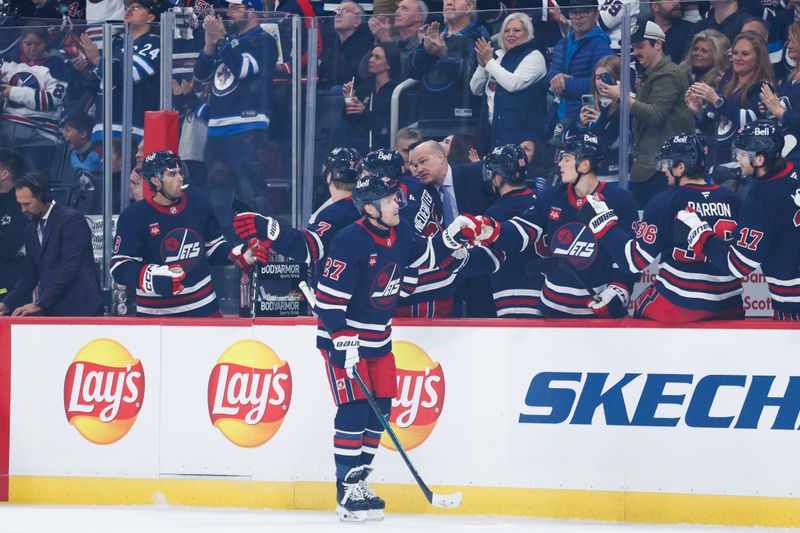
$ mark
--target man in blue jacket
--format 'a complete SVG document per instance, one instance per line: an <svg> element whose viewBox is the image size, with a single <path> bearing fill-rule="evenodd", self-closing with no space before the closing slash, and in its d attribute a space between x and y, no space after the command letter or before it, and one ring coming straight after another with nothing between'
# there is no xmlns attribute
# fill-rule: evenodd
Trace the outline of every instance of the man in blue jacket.
<svg viewBox="0 0 800 533"><path fill-rule="evenodd" d="M418 119L423 120L442 120L477 123L481 102L479 97L473 95L470 89L470 81L478 63L474 49L476 40L480 37L489 38L485 29L473 22L473 13L475 6L475 0L445 0L444 5L444 14L445 24L440 30L440 24L436 22L423 26L420 31L421 40L419 44L408 56L403 70L408 76L421 82L418 104Z"/></svg>
<svg viewBox="0 0 800 533"><path fill-rule="evenodd" d="M571 29L565 38L558 42L553 51L553 58L547 77L551 91L558 101L557 114L558 121L569 119L577 120L581 105L581 95L591 93L591 81L597 61L601 58L612 54L609 37L597 24L599 16L597 0L575 0L570 5L568 14L571 25Z"/></svg>

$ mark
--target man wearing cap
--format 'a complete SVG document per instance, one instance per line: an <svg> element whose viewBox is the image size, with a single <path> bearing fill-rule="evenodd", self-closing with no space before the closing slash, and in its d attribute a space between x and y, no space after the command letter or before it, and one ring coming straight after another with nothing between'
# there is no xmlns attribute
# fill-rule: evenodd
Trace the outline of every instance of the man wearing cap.
<svg viewBox="0 0 800 533"><path fill-rule="evenodd" d="M612 54L609 36L597 25L599 16L597 0L574 0L568 9L569 20L572 27L566 36L557 43L553 51L553 59L547 77L551 91L559 101L557 109L557 120L573 119L577 121L581 105L581 95L591 93L591 81L597 61L601 58Z"/></svg>
<svg viewBox="0 0 800 533"><path fill-rule="evenodd" d="M629 99L632 121L633 145L632 149L633 161L630 173L630 189L638 208L642 209L649 199L667 186L666 176L656 169L655 156L665 140L682 131L694 131L693 117L682 98L690 84L687 73L680 69L663 51L665 34L655 22L635 19L632 27L631 38L634 58L643 71L641 85L635 96L631 95ZM621 92L620 84L608 85L598 80L597 85L600 96L619 100Z"/></svg>
<svg viewBox="0 0 800 533"><path fill-rule="evenodd" d="M263 10L262 0L229 0L226 25L220 17L208 16L204 19L205 44L195 64L194 73L196 80L212 84L209 103L208 138L204 155L213 195L215 174L224 173L232 176L237 198L242 199L257 210L275 210L267 201L265 162L259 157L267 144L267 133L270 123L272 84L277 58L277 46L274 38L262 29L259 11ZM222 220L231 220L232 216L221 215ZM229 205L229 199L221 204Z"/></svg>
<svg viewBox="0 0 800 533"><path fill-rule="evenodd" d="M124 0L125 10L123 21L129 25L133 46L132 61L133 99L132 132L134 141L138 143L142 139L144 132L144 111L160 109L160 86L159 82L160 54L160 36L150 32L152 22L156 22L160 14L160 0ZM112 81L114 85L114 92L112 116L112 133L114 137L122 135L122 84L123 76L124 40L123 36L117 36L112 43ZM101 55L97 45L87 34L82 34L81 43L88 61L93 66L95 76L101 81L103 77ZM101 90L96 97L96 121L92 133L92 140L101 140L103 136L103 95Z"/></svg>

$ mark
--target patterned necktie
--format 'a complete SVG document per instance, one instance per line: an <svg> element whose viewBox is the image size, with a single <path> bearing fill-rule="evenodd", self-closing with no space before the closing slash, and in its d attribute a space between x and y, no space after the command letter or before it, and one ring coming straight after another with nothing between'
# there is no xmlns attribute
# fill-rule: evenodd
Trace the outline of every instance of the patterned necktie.
<svg viewBox="0 0 800 533"><path fill-rule="evenodd" d="M42 244L43 240L43 235L46 221L44 220L46 219L40 219L37 224L37 232L38 238L40 245Z"/></svg>
<svg viewBox="0 0 800 533"><path fill-rule="evenodd" d="M444 223L445 227L449 226L457 215L452 197L446 185L443 185L439 188L442 200L444 213L443 212Z"/></svg>

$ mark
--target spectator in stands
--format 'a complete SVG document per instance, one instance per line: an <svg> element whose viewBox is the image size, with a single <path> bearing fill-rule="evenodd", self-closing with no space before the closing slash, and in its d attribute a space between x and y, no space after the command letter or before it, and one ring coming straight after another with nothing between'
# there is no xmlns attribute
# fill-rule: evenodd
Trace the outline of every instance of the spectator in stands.
<svg viewBox="0 0 800 533"><path fill-rule="evenodd" d="M412 78L421 81L418 102L418 120L446 120L450 122L467 122L471 124L477 123L480 100L470 92L470 80L477 65L477 60L474 49L476 40L480 37L488 38L486 31L473 22L473 12L475 8L475 0L446 0L444 4L444 14L445 26L441 32L439 22L433 22L424 26L420 31L421 41L408 57L404 71Z"/></svg>
<svg viewBox="0 0 800 533"><path fill-rule="evenodd" d="M32 223L27 225L25 232L26 259L22 276L0 305L0 315L11 311L14 316L37 315L60 316L96 316L104 313L98 276L94 261L91 238L91 231L81 213L57 204L52 200L49 181L45 176L39 173L28 173L15 181L15 193L22 212L28 215Z"/></svg>
<svg viewBox="0 0 800 533"><path fill-rule="evenodd" d="M767 84L762 84L761 100L771 114L777 118L779 125L783 127L787 138L791 135L795 140L795 145L786 156L785 159L792 161L796 168L800 166L800 144L796 143L800 136L800 82L800 42L800 20L790 25L788 31L789 36L787 49L789 59L793 61L795 66L780 82L779 91L777 95L771 90Z"/></svg>
<svg viewBox="0 0 800 533"><path fill-rule="evenodd" d="M733 42L738 34L742 31L742 26L754 17L745 10L740 8L738 0L711 0L711 9L707 12L705 17L695 28L695 32L708 29L712 29L717 30L726 36L730 42Z"/></svg>
<svg viewBox="0 0 800 533"><path fill-rule="evenodd" d="M144 157L144 143L142 140L137 146L137 150L135 154L135 165L132 169L129 181L129 186L131 202L142 200L144 197L144 192L143 187L144 179L142 173L142 168Z"/></svg>
<svg viewBox="0 0 800 533"><path fill-rule="evenodd" d="M598 20L599 26L610 38L610 45L614 53L618 53L621 46L622 26L624 11L623 6L627 5L630 15L632 19L639 15L640 0L598 0L599 19Z"/></svg>
<svg viewBox="0 0 800 533"><path fill-rule="evenodd" d="M395 143L394 148L401 156L404 162L404 166L403 170L405 174L411 174L410 155L410 147L417 142L422 140L422 135L420 131L410 127L406 127L398 130L395 136Z"/></svg>
<svg viewBox="0 0 800 533"><path fill-rule="evenodd" d="M597 178L601 181L618 181L619 161L620 116L619 111L619 100L602 96L598 90L598 84L603 82L603 77L614 85L620 81L620 60L618 56L605 56L598 61L592 81L591 92L594 98L594 105L582 105L578 119L567 124L565 138L587 132L591 132L597 135L600 140L604 156L604 165L596 170Z"/></svg>
<svg viewBox="0 0 800 533"><path fill-rule="evenodd" d="M24 246L24 233L27 220L24 216L16 199L14 188L14 182L24 171L24 160L21 154L15 150L7 148L0 148L0 302L2 302L8 293L14 286L22 273L25 261Z"/></svg>
<svg viewBox="0 0 800 533"><path fill-rule="evenodd" d="M549 150L545 142L540 142L533 139L526 139L519 145L523 150L526 155L528 163L527 172L526 185L533 190L543 190L551 182L551 178L557 170L555 167L554 156Z"/></svg>
<svg viewBox="0 0 800 533"><path fill-rule="evenodd" d="M459 165L481 161L477 151L477 143L474 136L465 134L451 134L446 137L439 143L450 164Z"/></svg>
<svg viewBox="0 0 800 533"><path fill-rule="evenodd" d="M508 15L503 21L500 32L501 49L495 53L490 42L482 38L477 39L475 46L478 65L470 83L473 94L484 97L480 125L481 153L488 153L492 147L510 144L517 144L526 138L543 139L545 135L542 117L546 116L546 98L547 86L545 79L547 72L544 58L540 52L533 47L533 28L529 15L519 12Z"/></svg>
<svg viewBox="0 0 800 533"><path fill-rule="evenodd" d="M649 199L667 186L667 177L656 169L655 158L661 146L666 139L680 132L693 130L694 123L683 97L689 86L688 75L663 54L664 33L656 23L639 19L635 22L631 40L634 57L643 70L641 85L635 96L631 95L629 101L632 124L632 148L633 162L631 167L629 189L638 207L642 209ZM611 85L596 81L600 96L616 101L620 98L621 90L619 83Z"/></svg>
<svg viewBox="0 0 800 533"><path fill-rule="evenodd" d="M651 3L652 19L662 30L665 34L664 54L668 56L676 63L681 62L686 56L690 41L694 32L694 24L682 19L683 14L679 0L663 0Z"/></svg>
<svg viewBox="0 0 800 533"><path fill-rule="evenodd" d="M712 129L716 131L715 137L709 140L709 153L714 164L734 163L731 148L733 138L739 130L747 124L761 118L773 118L761 103L762 85L767 84L774 89L776 85L764 39L751 31L739 35L733 42L732 75L720 90L702 82L695 82L686 93L685 102L698 118L698 123L702 131Z"/></svg>
<svg viewBox="0 0 800 533"><path fill-rule="evenodd" d="M390 122L391 97L401 75L400 53L392 43L376 44L372 49L368 64L369 78L354 84L349 81L344 84L342 91L345 102L341 127L342 134L334 134L337 144L356 148L361 154L382 148L389 148L390 138L389 132Z"/></svg>
<svg viewBox="0 0 800 533"><path fill-rule="evenodd" d="M71 206L84 213L95 214L102 212L103 191L103 157L102 146L91 139L94 120L84 112L73 112L64 121L62 128L62 134L69 147L69 156L72 178L64 183L70 185Z"/></svg>
<svg viewBox="0 0 800 533"><path fill-rule="evenodd" d="M131 39L133 43L133 68L130 74L133 78L133 97L132 136L138 141L144 136L144 113L148 110L158 110L160 106L159 98L160 60L160 37L151 31L151 25L158 20L162 3L158 0L125 0L124 22L129 24ZM121 35L114 38L112 45L112 71L113 95L112 118L112 135L119 136L122 132L122 89L124 53L124 39ZM81 42L88 61L92 65L98 83L102 83L103 74L100 50L88 34L84 33L81 37ZM93 140L103 140L103 96L101 91L97 96L95 102L96 113Z"/></svg>
<svg viewBox="0 0 800 533"><path fill-rule="evenodd" d="M29 168L49 172L54 158L55 144L60 139L59 124L61 117L61 103L67 88L67 75L64 60L56 54L49 51L47 29L33 26L22 31L19 48L2 57L2 67L0 71L0 99L4 103L0 124L0 145L14 148L22 154Z"/></svg>
<svg viewBox="0 0 800 533"><path fill-rule="evenodd" d="M724 35L715 30L703 30L695 35L692 41L690 53L680 65L682 69L688 72L692 82L702 82L714 88L718 87L730 68L730 59L728 55L730 43Z"/></svg>
<svg viewBox="0 0 800 533"><path fill-rule="evenodd" d="M577 0L569 5L568 15L572 28L562 40L558 42L553 51L553 56L547 78L551 91L556 98L556 122L567 119L577 119L581 104L581 96L590 92L591 81L596 64L601 58L612 54L609 37L597 26L598 16L597 0Z"/></svg>
<svg viewBox="0 0 800 533"><path fill-rule="evenodd" d="M363 56L372 48L373 38L366 24L363 23L363 10L359 4L351 0L345 0L337 6L336 14L333 20L333 34L327 42L319 61L318 77L319 76L318 86L323 89L332 88L334 93L338 93L342 85L355 79L358 75L359 64Z"/></svg>
<svg viewBox="0 0 800 533"><path fill-rule="evenodd" d="M769 27L765 21L758 19L753 19L749 20L742 25L741 33L750 31L757 34L763 39L765 43L769 43Z"/></svg>
<svg viewBox="0 0 800 533"><path fill-rule="evenodd" d="M775 16L770 22L768 45L771 61L775 70L776 79L782 79L789 72L794 69L794 63L788 56L789 27L797 20L800 20L800 1L796 0L790 0L787 4L785 9L778 10Z"/></svg>
<svg viewBox="0 0 800 533"><path fill-rule="evenodd" d="M86 0L31 0L27 1L17 2L18 16L25 18L61 19L65 16L77 22L86 19Z"/></svg>
<svg viewBox="0 0 800 533"><path fill-rule="evenodd" d="M260 24L259 12L263 10L262 0L230 0L228 15L230 30L227 34L222 19L208 15L204 21L205 43L194 67L194 73L196 80L213 83L208 106L208 136L204 156L215 209L231 209L228 186L215 181L215 172L232 177L236 197L249 204L255 209L267 211L268 205L265 168L257 162L257 157L267 143L267 133L270 123L270 98L277 55L276 40L264 31ZM232 210L217 212L224 228L228 229L233 217Z"/></svg>
<svg viewBox="0 0 800 533"><path fill-rule="evenodd" d="M380 43L393 42L400 51L402 65L405 65L407 59L412 50L420 43L419 30L426 21L428 14L428 8L423 0L401 0L395 12L394 17L390 17L383 15L377 15L370 18L368 22L368 26L376 41ZM361 72L365 71L368 58L366 55L362 60Z"/></svg>

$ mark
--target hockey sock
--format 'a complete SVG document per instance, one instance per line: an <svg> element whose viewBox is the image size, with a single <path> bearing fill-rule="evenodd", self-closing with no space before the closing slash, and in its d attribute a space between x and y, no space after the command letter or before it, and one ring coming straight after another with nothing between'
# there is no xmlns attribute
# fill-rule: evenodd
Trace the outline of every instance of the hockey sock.
<svg viewBox="0 0 800 533"><path fill-rule="evenodd" d="M347 473L351 468L359 466L361 454L362 441L370 409L366 401L361 400L339 405L334 422L334 459L336 467L336 476L338 480L344 479Z"/></svg>
<svg viewBox="0 0 800 533"><path fill-rule="evenodd" d="M380 421L373 411L370 410L362 440L362 444L360 460L360 465L370 465L373 460L379 444L383 431L383 427ZM391 408L391 398L376 398L376 401L380 407L381 411L388 414Z"/></svg>

